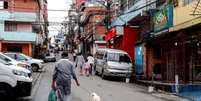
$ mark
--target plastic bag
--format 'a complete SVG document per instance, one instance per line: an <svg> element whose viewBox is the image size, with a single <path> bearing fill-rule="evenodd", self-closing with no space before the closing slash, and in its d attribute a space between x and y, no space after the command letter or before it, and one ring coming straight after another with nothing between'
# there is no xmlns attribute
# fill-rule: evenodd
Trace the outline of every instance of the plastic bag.
<svg viewBox="0 0 201 101"><path fill-rule="evenodd" d="M52 89L49 94L48 97L48 101L57 101L56 91Z"/></svg>

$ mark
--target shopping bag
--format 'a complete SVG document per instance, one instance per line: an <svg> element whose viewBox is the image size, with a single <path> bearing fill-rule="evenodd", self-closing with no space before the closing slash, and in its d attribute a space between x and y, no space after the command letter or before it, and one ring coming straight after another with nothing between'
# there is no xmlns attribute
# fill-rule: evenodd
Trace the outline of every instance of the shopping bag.
<svg viewBox="0 0 201 101"><path fill-rule="evenodd" d="M48 97L48 101L56 101L57 99L56 95L56 91L52 89L49 94Z"/></svg>

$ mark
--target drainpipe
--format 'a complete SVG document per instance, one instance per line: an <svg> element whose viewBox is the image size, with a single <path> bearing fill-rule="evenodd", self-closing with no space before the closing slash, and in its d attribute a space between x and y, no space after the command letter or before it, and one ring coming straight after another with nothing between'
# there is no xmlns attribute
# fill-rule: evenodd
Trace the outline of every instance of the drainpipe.
<svg viewBox="0 0 201 101"><path fill-rule="evenodd" d="M192 49L193 51L192 46L193 40L193 36L191 36L190 43L190 58L189 71L189 79L190 83L193 83L193 61L192 58L193 60L192 53Z"/></svg>
<svg viewBox="0 0 201 101"><path fill-rule="evenodd" d="M179 92L179 77L178 73L177 60L177 56L175 54L175 73L176 71L175 78L175 90L178 95ZM175 48L175 52L177 55L177 50L178 42L173 43L175 44L176 50Z"/></svg>
<svg viewBox="0 0 201 101"><path fill-rule="evenodd" d="M96 50L95 43L95 36L96 30L95 26L96 28L96 24L93 20L93 30L92 38L93 46L93 51L92 53L94 56L95 52L95 48ZM93 15L93 19L94 21L95 19L95 15Z"/></svg>

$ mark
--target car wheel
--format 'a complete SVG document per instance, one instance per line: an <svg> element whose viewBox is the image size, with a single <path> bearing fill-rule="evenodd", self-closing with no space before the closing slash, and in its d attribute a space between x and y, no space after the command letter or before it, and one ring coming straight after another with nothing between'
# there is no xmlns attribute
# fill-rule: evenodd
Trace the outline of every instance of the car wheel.
<svg viewBox="0 0 201 101"><path fill-rule="evenodd" d="M0 99L3 99L10 100L14 99L13 90L12 92L12 87L6 84L0 84Z"/></svg>
<svg viewBox="0 0 201 101"><path fill-rule="evenodd" d="M56 62L56 60L55 58L53 62Z"/></svg>
<svg viewBox="0 0 201 101"><path fill-rule="evenodd" d="M44 63L47 63L46 59L45 61L44 59Z"/></svg>
<svg viewBox="0 0 201 101"><path fill-rule="evenodd" d="M34 65L30 65L32 66L32 70L33 72L37 72L39 69L38 65L32 64Z"/></svg>
<svg viewBox="0 0 201 101"><path fill-rule="evenodd" d="M95 70L95 75L98 75L98 71Z"/></svg>
<svg viewBox="0 0 201 101"><path fill-rule="evenodd" d="M101 78L104 79L106 79L106 76L103 68L101 75Z"/></svg>

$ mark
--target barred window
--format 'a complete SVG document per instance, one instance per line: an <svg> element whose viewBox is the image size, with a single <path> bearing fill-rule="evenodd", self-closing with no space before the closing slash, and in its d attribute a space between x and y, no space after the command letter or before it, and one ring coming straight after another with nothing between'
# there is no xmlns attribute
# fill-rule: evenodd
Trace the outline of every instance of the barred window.
<svg viewBox="0 0 201 101"><path fill-rule="evenodd" d="M17 23L13 22L7 22L6 20L5 25L5 31L9 31L14 32L12 31L17 31Z"/></svg>

